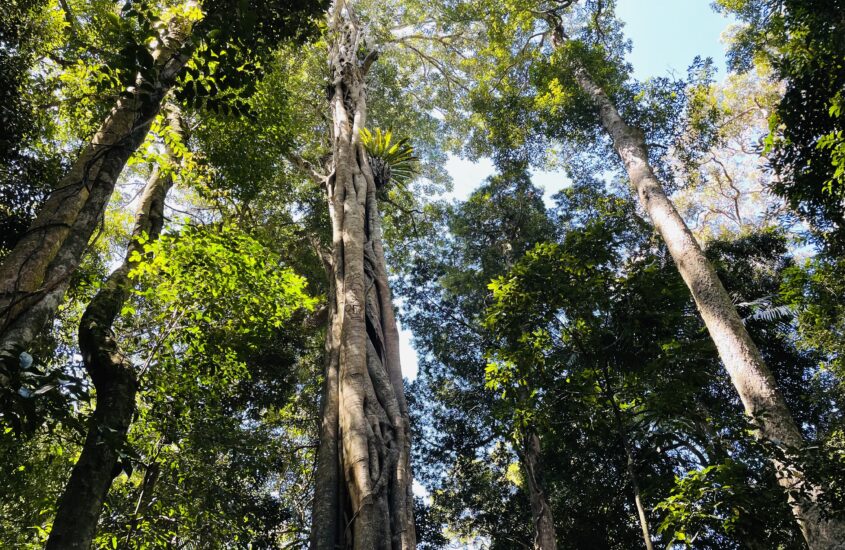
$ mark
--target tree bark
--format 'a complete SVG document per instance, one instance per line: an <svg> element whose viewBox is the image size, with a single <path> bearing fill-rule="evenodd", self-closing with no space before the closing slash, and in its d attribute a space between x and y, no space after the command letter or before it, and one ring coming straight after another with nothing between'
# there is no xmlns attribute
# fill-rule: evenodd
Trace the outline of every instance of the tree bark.
<svg viewBox="0 0 845 550"><path fill-rule="evenodd" d="M16 368L18 354L34 340L47 320L54 315L68 287L70 277L78 266L93 234L101 220L118 178L127 161L145 139L151 124L159 112L163 100L192 54L191 23L180 17L173 17L154 54L154 68L145 76L139 73L135 82L119 99L104 122L68 172L48 197L32 225L0 265L0 347L7 369ZM0 368L0 385L8 382Z"/></svg>
<svg viewBox="0 0 845 550"><path fill-rule="evenodd" d="M609 374L605 371L604 375L605 379L605 386L604 390L605 396L612 410L617 431L620 443L624 450L626 457L626 471L631 485L645 546L647 550L654 550L650 532L650 528L644 506L642 502L641 491L639 481L635 467L635 460L633 450L630 443L622 414L615 397L614 392L610 384Z"/></svg>
<svg viewBox="0 0 845 550"><path fill-rule="evenodd" d="M71 476L59 501L57 513L47 545L47 549L90 549L102 507L113 479L119 471L118 462L120 447L125 444L126 436L135 410L136 374L133 365L121 354L111 328L129 295L131 288L129 273L138 263L131 259L134 253L143 254L144 248L139 239L144 235L151 241L157 238L163 226L165 197L173 182L172 171L168 169L163 170L156 166L146 184L141 197L131 238L122 264L111 273L84 312L79 326L79 344L85 367L96 389L96 407L88 426L88 433L79 458L72 471ZM177 110L167 108L167 120L175 131L182 131Z"/></svg>
<svg viewBox="0 0 845 550"><path fill-rule="evenodd" d="M385 264L375 184L368 157L359 137L366 120L365 73L375 55L358 58L362 32L347 1L337 0L329 12L331 107L333 150L333 169L326 183L333 234L329 329L327 335L327 359L320 446L318 456L311 548L319 550L346 548L357 550L412 550L415 546L410 460L410 427L399 358L398 336Z"/></svg>
<svg viewBox="0 0 845 550"><path fill-rule="evenodd" d="M535 537L533 546L535 550L557 550L556 535L552 511L548 501L543 480L541 465L541 447L539 438L533 427L529 427L523 439L523 449L521 453L521 459L525 473L532 513Z"/></svg>
<svg viewBox="0 0 845 550"><path fill-rule="evenodd" d="M805 441L759 351L747 332L726 290L692 234L668 197L650 165L644 133L626 123L611 100L583 66L576 62L571 66L576 83L598 108L601 123L611 138L615 149L625 167L633 189L668 248L683 279L689 288L712 339L749 416L760 438L784 451L787 461L772 457L778 476L778 482L786 490L793 513L811 550L845 548L845 524L841 520L825 519L817 500L823 488L810 485L796 460L791 460L797 450L804 448ZM557 43L564 39L558 32Z"/></svg>

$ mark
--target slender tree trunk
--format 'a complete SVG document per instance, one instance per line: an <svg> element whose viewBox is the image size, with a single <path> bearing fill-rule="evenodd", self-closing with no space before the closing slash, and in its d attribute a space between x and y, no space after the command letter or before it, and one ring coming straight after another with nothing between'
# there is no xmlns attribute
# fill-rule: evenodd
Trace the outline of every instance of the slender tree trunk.
<svg viewBox="0 0 845 550"><path fill-rule="evenodd" d="M54 315L68 287L70 277L78 266L93 234L101 220L118 178L128 159L142 143L161 107L162 101L192 54L190 35L191 22L176 16L170 23L153 55L156 63L150 73L157 76L151 79L139 74L134 85L119 99L102 125L68 172L48 197L32 225L0 265L0 384L8 383L2 369L16 368L18 354L28 346L38 334L46 321Z"/></svg>
<svg viewBox="0 0 845 550"><path fill-rule="evenodd" d="M610 405L614 416L614 420L620 442L626 455L626 471L631 485L643 537L644 542L647 550L654 550L650 532L650 528L644 506L642 502L640 485L635 466L635 460L632 448L627 433L624 420L610 384L609 375L605 371L605 387L604 389L605 397Z"/></svg>
<svg viewBox="0 0 845 550"><path fill-rule="evenodd" d="M156 444L154 453L149 464L146 467L135 508L132 515L124 541L124 546L129 546L129 542L133 539L137 530L141 520L149 510L152 504L154 494L161 472L161 463L157 461L165 440L164 436L161 436Z"/></svg>
<svg viewBox="0 0 845 550"><path fill-rule="evenodd" d="M542 474L541 461L541 447L539 437L531 426L523 438L523 449L521 453L521 460L525 471L531 505L535 536L534 543L534 550L557 550L556 535L552 511L548 501Z"/></svg>
<svg viewBox="0 0 845 550"><path fill-rule="evenodd" d="M612 101L582 65L573 64L573 75L579 87L597 106L601 121L625 167L635 192L667 246L683 279L689 288L712 339L751 420L758 429L759 436L769 443L782 449L789 463L773 457L779 484L786 490L793 513L811 550L826 550L845 547L845 522L824 518L817 499L823 488L810 485L797 462L789 459L805 446L805 441L759 351L747 332L730 298L712 266L668 197L650 165L644 134L624 121ZM558 44L564 38L558 33Z"/></svg>
<svg viewBox="0 0 845 550"><path fill-rule="evenodd" d="M124 543L127 547L135 535L141 520L146 514L151 506L154 492L156 486L161 472L161 464L157 462L153 461L146 469L144 477L141 486L139 495L127 532Z"/></svg>
<svg viewBox="0 0 845 550"><path fill-rule="evenodd" d="M88 426L88 433L79 458L72 471L71 476L59 501L57 513L47 545L47 549L89 549L91 544L106 495L117 472L119 448L123 445L135 410L136 376L134 368L120 352L112 330L113 322L122 309L131 289L129 273L138 263L130 259L135 252L143 254L143 246L138 239L144 234L150 239L157 239L163 225L164 200L173 180L171 171L155 167L143 191L131 239L122 264L112 272L84 311L79 328L79 344L85 367L96 388L96 407ZM168 120L177 132L181 129L178 112L168 109Z"/></svg>
<svg viewBox="0 0 845 550"><path fill-rule="evenodd" d="M362 33L347 1L335 1L329 15L331 87L331 115L333 123L333 171L326 183L333 233L330 321L327 337L327 363L312 531L312 548L319 550L356 549L412 550L415 546L410 467L410 428L399 359L398 337L381 240L381 228L373 174L359 134L366 121L365 73L374 56L358 59Z"/></svg>

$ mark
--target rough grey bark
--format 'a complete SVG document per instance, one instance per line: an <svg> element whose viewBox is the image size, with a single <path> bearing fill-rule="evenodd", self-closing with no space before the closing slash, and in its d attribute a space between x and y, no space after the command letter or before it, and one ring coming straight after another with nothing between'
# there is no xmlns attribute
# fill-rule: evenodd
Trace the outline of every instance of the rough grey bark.
<svg viewBox="0 0 845 550"><path fill-rule="evenodd" d="M95 135L44 203L32 225L0 265L0 351L4 357L15 358L6 368L13 368L17 357L36 337L46 321L54 315L68 287L70 277L78 266L90 240L101 220L118 178L128 159L142 143L161 107L162 101L192 54L190 35L191 22L177 17L172 20L163 35L159 46L153 53L155 65L150 74L157 75L151 79L139 74L134 85L121 96ZM7 382L0 367L0 385Z"/></svg>
<svg viewBox="0 0 845 550"><path fill-rule="evenodd" d="M136 374L133 366L120 352L111 327L129 295L131 288L129 273L138 263L130 259L134 253L143 253L143 247L138 238L145 234L148 239L157 239L163 226L165 197L173 182L172 172L155 167L143 190L131 238L123 262L109 276L83 313L79 329L79 344L85 367L96 389L96 407L88 425L88 433L80 455L58 504L57 513L47 545L47 549L90 549L103 503L117 470L119 449L124 443L135 410ZM175 110L167 109L168 120L175 130L181 131L181 123Z"/></svg>
<svg viewBox="0 0 845 550"><path fill-rule="evenodd" d="M759 351L746 330L726 290L692 234L668 197L650 165L644 134L624 121L611 99L593 79L584 66L574 62L572 70L576 83L597 107L601 123L611 138L615 150L624 164L633 189L668 248L683 279L689 288L699 311L748 415L763 440L781 449L787 457L794 457L796 451L805 447L805 441ZM825 518L816 500L823 489L808 482L796 461L785 462L773 457L780 485L786 490L793 513L811 550L827 550L845 547L845 521ZM557 44L565 39L559 29L556 38Z"/></svg>
<svg viewBox="0 0 845 550"><path fill-rule="evenodd" d="M375 55L360 60L361 30L347 1L337 0L329 12L331 95L330 101L333 145L332 174L325 180L333 233L329 327L327 337L327 359L320 446L318 454L311 548L318 550L349 548L357 550L412 550L415 546L410 461L410 428L399 359L398 335L385 264L374 177L359 134L366 122L365 74Z"/></svg>
<svg viewBox="0 0 845 550"><path fill-rule="evenodd" d="M521 461L525 472L529 498L531 503L534 532L535 536L533 546L535 550L556 550L557 546L553 515L548 500L543 480L541 464L541 449L540 440L534 428L529 428L523 438L523 448L520 454Z"/></svg>

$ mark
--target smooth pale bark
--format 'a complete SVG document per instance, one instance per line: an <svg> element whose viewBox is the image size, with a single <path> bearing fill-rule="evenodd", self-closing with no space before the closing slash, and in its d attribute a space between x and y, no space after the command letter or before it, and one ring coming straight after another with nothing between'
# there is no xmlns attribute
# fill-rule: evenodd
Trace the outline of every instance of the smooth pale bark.
<svg viewBox="0 0 845 550"><path fill-rule="evenodd" d="M32 225L0 265L0 352L9 362L5 368L15 368L17 355L28 347L56 311L68 287L71 275L79 265L91 238L100 223L116 182L127 161L144 140L154 119L158 115L163 100L192 54L190 35L192 26L189 21L175 16L168 26L154 54L156 79L150 80L139 74L134 85L121 96L93 138L44 203ZM8 382L0 368L0 385Z"/></svg>
<svg viewBox="0 0 845 550"><path fill-rule="evenodd" d="M135 398L137 383L134 367L120 352L111 327L131 292L130 272L138 263L131 259L134 253L143 254L143 246L138 239L145 234L150 241L157 238L163 226L165 197L173 182L171 171L155 167L144 188L137 213L132 235L123 262L109 276L87 307L81 319L79 330L79 344L85 367L96 388L96 407L88 425L88 433L80 455L58 504L57 513L47 545L48 549L89 549L106 496L117 471L119 449L123 445L135 410ZM168 109L168 121L176 131L182 130L177 111Z"/></svg>
<svg viewBox="0 0 845 550"><path fill-rule="evenodd" d="M541 447L538 435L533 429L529 429L523 439L523 448L520 454L521 461L525 472L529 498L531 504L535 538L534 537L534 550L556 550L557 546L553 515L548 500L543 480L541 464Z"/></svg>
<svg viewBox="0 0 845 550"><path fill-rule="evenodd" d="M598 109L601 123L611 138L615 150L623 162L633 189L668 248L683 279L688 286L723 363L759 436L769 443L782 449L788 458L805 446L805 441L759 351L746 330L726 290L692 234L668 197L650 165L644 133L626 123L611 100L583 66L576 63L572 66L574 79L583 92L592 100ZM811 550L828 550L845 547L845 521L824 518L816 499L823 489L809 484L797 462L787 463L772 457L777 473L778 483L786 490L793 513ZM563 39L558 32L557 43Z"/></svg>
<svg viewBox="0 0 845 550"><path fill-rule="evenodd" d="M410 466L410 428L399 359L398 336L384 259L375 183L367 154L359 137L366 120L365 73L374 56L358 59L361 31L346 2L338 1L334 3L329 16L331 42L329 55L332 95L330 103L333 126L333 170L326 183L333 234L329 328L327 336L327 359L320 446L318 453L311 547L320 550L355 549L412 550L415 546Z"/></svg>

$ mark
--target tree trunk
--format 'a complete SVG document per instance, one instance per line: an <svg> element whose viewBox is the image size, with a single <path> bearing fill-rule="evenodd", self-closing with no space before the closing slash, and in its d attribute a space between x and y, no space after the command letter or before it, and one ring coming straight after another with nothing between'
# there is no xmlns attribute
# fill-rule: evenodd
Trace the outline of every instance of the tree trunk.
<svg viewBox="0 0 845 550"><path fill-rule="evenodd" d="M532 426L523 438L523 450L520 454L527 481L529 497L531 504L535 536L534 543L534 550L556 550L556 535L552 511L547 498L540 465L541 453L541 447L539 438Z"/></svg>
<svg viewBox="0 0 845 550"><path fill-rule="evenodd" d="M161 107L162 101L192 54L190 37L191 23L176 16L169 24L158 49L152 53L156 62L150 74L156 75L152 80L139 73L134 86L121 96L91 141L44 203L32 225L0 265L0 347L7 369L16 368L18 354L32 342L48 319L54 315L68 287L70 277L78 266L93 234L101 220L118 178L128 159L142 143ZM0 368L0 384L8 383Z"/></svg>
<svg viewBox="0 0 845 550"><path fill-rule="evenodd" d="M154 461L147 466L141 486L139 495L126 535L124 545L128 547L130 542L134 537L142 518L146 515L149 510L153 500L153 496L161 471L161 463Z"/></svg>
<svg viewBox="0 0 845 550"><path fill-rule="evenodd" d="M331 92L331 115L333 123L333 170L326 183L333 234L329 329L327 335L327 359L320 447L318 457L311 547L318 550L354 549L414 550L415 538L410 467L410 428L399 359L398 336L382 247L380 220L373 174L359 134L366 122L366 95L364 77L374 55L358 59L362 33L347 1L336 0L329 14Z"/></svg>
<svg viewBox="0 0 845 550"><path fill-rule="evenodd" d="M610 384L609 375L605 370L605 387L604 389L605 397L610 405L614 416L614 420L620 442L626 455L626 471L630 481L643 537L644 542L647 550L653 550L653 545L650 533L649 525L644 506L642 502L641 491L638 478L635 467L635 460L632 448L627 433L624 420L615 397L614 392Z"/></svg>
<svg viewBox="0 0 845 550"><path fill-rule="evenodd" d="M143 246L138 239L145 234L151 240L157 238L162 228L165 197L173 181L171 170L155 167L143 190L132 235L122 264L112 272L87 307L81 319L79 330L79 344L85 367L96 388L96 407L89 424L88 433L79 458L73 469L65 490L59 501L57 513L47 545L47 549L89 549L92 541L103 504L113 479L119 471L118 464L119 449L125 444L126 435L135 410L136 376L133 366L122 356L112 331L112 326L130 293L131 283L128 274L138 263L130 259L134 253L143 254ZM182 129L176 109L167 109L168 121L177 132Z"/></svg>
<svg viewBox="0 0 845 550"><path fill-rule="evenodd" d="M787 491L791 508L811 550L845 548L845 524L841 520L825 519L816 501L822 489L807 482L799 464L790 458L806 444L759 351L747 332L729 296L708 260L665 192L649 163L644 134L624 121L612 101L581 64L572 67L575 80L581 89L597 106L602 124L612 139L613 145L624 165L635 192L667 246L681 275L688 287L722 360L752 422L758 430L759 436L785 453L788 463L773 457L779 484Z"/></svg>

